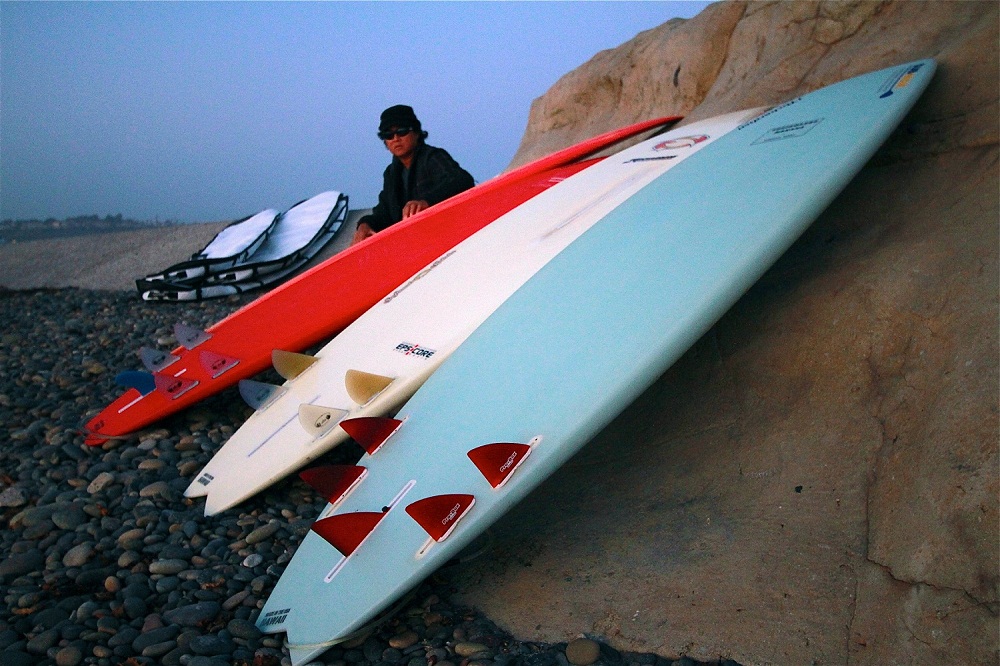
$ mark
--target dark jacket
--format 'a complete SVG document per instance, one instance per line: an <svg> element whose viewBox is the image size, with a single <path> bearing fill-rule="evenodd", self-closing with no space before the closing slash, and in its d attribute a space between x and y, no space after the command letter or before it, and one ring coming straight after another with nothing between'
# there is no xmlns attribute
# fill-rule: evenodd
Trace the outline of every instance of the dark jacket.
<svg viewBox="0 0 1000 666"><path fill-rule="evenodd" d="M405 192L402 175L404 170L402 163L396 157L383 173L384 182L382 191L372 213L359 219L358 224L366 223L375 231L381 231L402 219L402 208L410 200L425 200L432 206L472 187L475 181L445 150L422 143L417 149L410 170L408 187Z"/></svg>

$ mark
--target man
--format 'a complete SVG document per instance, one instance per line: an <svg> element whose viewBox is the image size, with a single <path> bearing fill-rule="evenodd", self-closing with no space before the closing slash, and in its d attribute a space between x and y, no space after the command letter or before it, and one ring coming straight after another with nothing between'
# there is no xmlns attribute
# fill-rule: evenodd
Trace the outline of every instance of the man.
<svg viewBox="0 0 1000 666"><path fill-rule="evenodd" d="M359 242L406 218L472 187L475 180L445 150L428 145L423 141L429 134L423 130L412 108L405 105L395 105L381 113L378 135L393 156L393 160L383 173L383 187L372 213L359 219L352 244Z"/></svg>

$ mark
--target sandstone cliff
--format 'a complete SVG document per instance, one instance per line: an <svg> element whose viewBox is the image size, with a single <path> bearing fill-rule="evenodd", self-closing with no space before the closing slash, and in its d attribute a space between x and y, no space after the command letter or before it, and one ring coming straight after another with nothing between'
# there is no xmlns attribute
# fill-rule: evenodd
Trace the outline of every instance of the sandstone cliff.
<svg viewBox="0 0 1000 666"><path fill-rule="evenodd" d="M998 222L1000 218L998 4L993 2L719 2L689 21L673 20L583 64L535 102L514 165L616 126L659 115L684 114L693 120L740 108L777 103L844 78L917 58L937 57L940 69L924 97L886 146L800 240L689 353L573 460L499 525L497 555L464 569L463 597L523 639L562 640L586 632L621 648L703 658L728 657L745 664L997 664L1000 538L998 534Z"/></svg>

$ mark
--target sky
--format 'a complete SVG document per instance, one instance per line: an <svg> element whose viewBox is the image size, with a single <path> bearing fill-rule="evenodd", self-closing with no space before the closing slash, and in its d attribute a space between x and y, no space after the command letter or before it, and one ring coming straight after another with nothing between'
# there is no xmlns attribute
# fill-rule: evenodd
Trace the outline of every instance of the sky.
<svg viewBox="0 0 1000 666"><path fill-rule="evenodd" d="M444 148L480 182L500 173L512 159L526 126L530 104L558 80L602 50L612 48L675 17L691 18L708 2L22 2L0 1L0 220L121 214L131 219L200 222L237 219L267 208L283 210L319 192L336 189L349 195L352 209L374 205L390 155L375 135L381 110L398 102L413 106L432 144Z"/></svg>

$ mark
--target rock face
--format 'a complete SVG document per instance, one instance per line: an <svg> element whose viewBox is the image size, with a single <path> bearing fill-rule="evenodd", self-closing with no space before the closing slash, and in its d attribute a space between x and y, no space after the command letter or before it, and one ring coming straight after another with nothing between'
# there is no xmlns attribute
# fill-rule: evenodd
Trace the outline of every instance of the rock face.
<svg viewBox="0 0 1000 666"><path fill-rule="evenodd" d="M648 117L680 113L692 120L735 109L779 102L847 77L925 56L939 59L937 77L902 127L827 211L744 298L662 378L569 463L497 526L496 555L466 566L461 576L462 597L523 639L562 641L586 632L623 649L736 660L743 664L997 664L1000 549L998 430L998 223L1000 219L998 13L996 2L716 3L691 20L669 22L595 58L562 79L535 104L514 165L605 130Z"/></svg>

